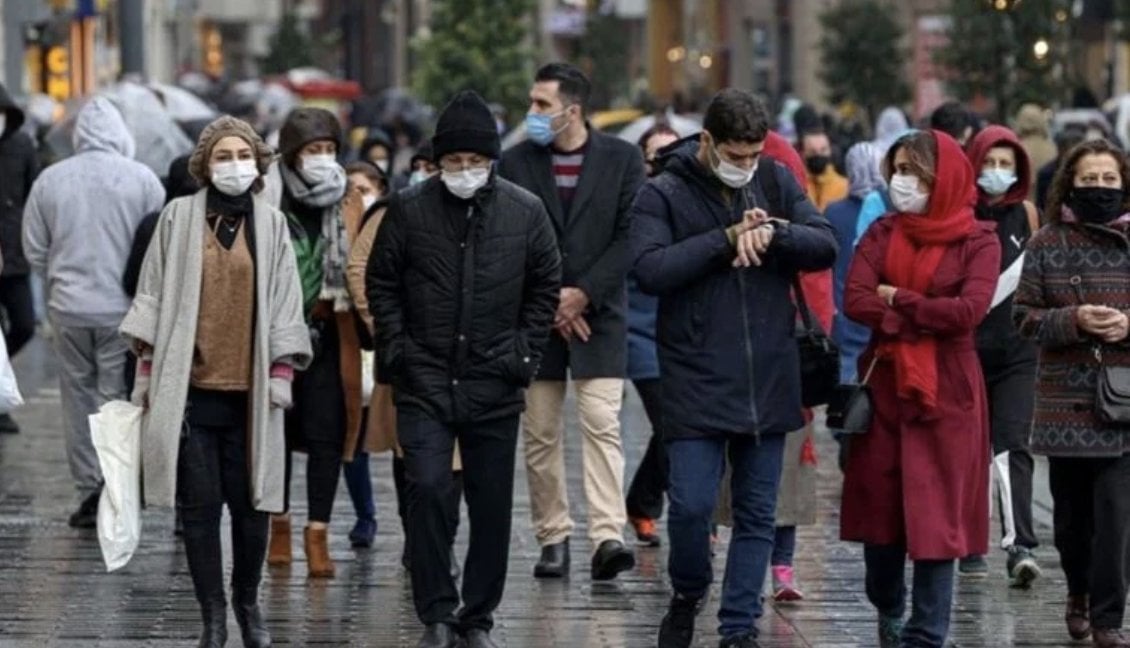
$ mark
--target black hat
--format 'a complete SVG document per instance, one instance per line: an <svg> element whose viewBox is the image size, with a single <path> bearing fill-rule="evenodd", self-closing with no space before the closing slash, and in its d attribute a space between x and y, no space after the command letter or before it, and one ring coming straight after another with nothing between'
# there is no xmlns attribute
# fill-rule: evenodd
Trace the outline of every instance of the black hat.
<svg viewBox="0 0 1130 648"><path fill-rule="evenodd" d="M431 164L435 164L436 160L434 154L432 139L423 139L418 145L414 154L410 157L409 167L414 166L417 161L422 160Z"/></svg>
<svg viewBox="0 0 1130 648"><path fill-rule="evenodd" d="M494 119L484 100L475 91L465 90L456 95L440 114L432 141L434 158L436 162L446 154L457 152L471 152L480 154L493 159L498 159L500 155L500 140Z"/></svg>
<svg viewBox="0 0 1130 648"><path fill-rule="evenodd" d="M325 109L304 107L292 110L288 115L279 133L279 151L285 164L293 166L298 153L303 147L312 142L320 140L332 140L340 150L342 143L342 131L340 123L332 113Z"/></svg>

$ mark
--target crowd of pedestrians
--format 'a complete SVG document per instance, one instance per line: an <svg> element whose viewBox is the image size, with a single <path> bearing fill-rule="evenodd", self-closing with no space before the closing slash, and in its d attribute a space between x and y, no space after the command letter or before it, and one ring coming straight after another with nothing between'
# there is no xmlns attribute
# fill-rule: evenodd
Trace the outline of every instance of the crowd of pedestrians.
<svg viewBox="0 0 1130 648"><path fill-rule="evenodd" d="M777 131L765 105L746 91L723 89L706 106L701 131L684 138L661 122L630 143L591 126L588 78L571 64L551 63L531 79L525 141L503 151L495 115L478 93L462 91L440 110L432 137L403 162L395 139L375 128L350 152L339 118L323 108L298 107L285 118L273 148L246 122L224 115L202 130L192 154L174 161L164 182L134 158L134 141L118 109L103 97L90 100L76 117L75 155L39 171L32 142L18 131L23 114L0 87L0 296L9 353L17 354L34 333L30 273L43 275L59 373L67 458L80 499L69 524L93 528L103 481L87 420L104 402L128 399L144 410L142 468L146 503L175 508L202 622L199 647L224 646L230 606L245 646L271 646L269 623L258 603L264 565L290 566L298 523L310 579L335 578L329 524L340 479L352 501L351 545L371 547L378 527L370 455L389 451L413 600L423 630L419 648L489 648L511 554L514 481L521 437L538 555L533 578L569 576L573 551L565 446L579 442L590 579L612 581L637 563L633 546L669 545L670 602L657 636L659 648L689 648L712 584L719 523L730 528L716 629L723 648L757 647L766 583L776 602L804 601L794 567L798 526L815 523L819 403L801 400L811 379L797 338L820 331L834 341L842 386L866 384L870 417L860 429L835 429L843 478L840 537L863 545L865 580L858 585L876 610L875 643L884 648L946 645L957 575L985 576L990 543L1007 553L1007 585L1024 591L1041 580L1032 510L1034 454L1049 457L1055 544L1067 582L1064 617L1068 634L1103 648L1130 647L1122 628L1130 570L1130 182L1127 154L1111 142L1070 128L1051 142L1043 112L1022 109L1014 129L980 125L963 105L947 102L916 130L896 107L882 111L871 139L840 150L828 125L797 120L788 139ZM639 394L652 430L637 473L626 476L619 417L626 393ZM293 519L295 453L305 455L305 520ZM231 578L224 582L220 520L225 505L231 515ZM453 547L464 501L471 540L461 566ZM572 388L578 430L567 430L565 404ZM990 504L1000 515L1001 537L990 542ZM11 417L1 417L0 432L19 431Z"/></svg>

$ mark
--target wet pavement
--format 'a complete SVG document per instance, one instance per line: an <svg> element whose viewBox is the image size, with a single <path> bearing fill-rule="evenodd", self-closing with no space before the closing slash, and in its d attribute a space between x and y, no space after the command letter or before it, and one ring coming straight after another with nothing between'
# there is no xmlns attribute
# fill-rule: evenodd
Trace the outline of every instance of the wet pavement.
<svg viewBox="0 0 1130 648"><path fill-rule="evenodd" d="M53 357L44 341L36 340L15 362L27 405L14 415L24 429L21 435L0 437L0 648L56 646L89 647L194 646L199 621L184 557L174 537L170 511L145 511L141 546L128 567L106 574L94 532L69 529L65 519L77 503L65 458ZM580 452L573 415L569 428L570 501L578 526L573 538L572 575L566 580L534 581L531 573L539 552L529 524L529 506L523 466L518 468L510 567L505 599L497 613L496 642L506 647L652 647L668 598L665 548L637 550L638 567L613 584L594 583L589 579L584 507L579 476ZM268 571L261 594L276 646L414 646L421 629L413 613L408 580L400 565L402 537L396 514L389 455L372 458L380 527L373 550L351 550L346 536L354 519L343 484L333 513L331 554L338 566L336 580L308 581L297 530L293 568ZM863 592L861 549L837 540L839 479L832 443L821 434L819 479L820 525L800 528L796 569L806 600L796 604L768 606L760 623L763 647L875 647L875 618ZM1061 622L1065 585L1051 541L1045 492L1037 512L1042 546L1036 551L1047 576L1030 592L1007 589L1002 551L992 553L988 579L959 581L951 632L954 646L1071 646ZM625 402L624 444L629 476L643 455L649 428L634 392ZM717 585L710 603L699 618L696 646L716 646ZM724 562L726 532L715 565L718 582ZM457 543L461 557L466 548L465 516ZM234 621L229 621L232 647L240 645ZM303 502L295 511L296 530L305 518ZM304 493L303 483L295 482L295 493ZM302 460L295 463L301 482Z"/></svg>

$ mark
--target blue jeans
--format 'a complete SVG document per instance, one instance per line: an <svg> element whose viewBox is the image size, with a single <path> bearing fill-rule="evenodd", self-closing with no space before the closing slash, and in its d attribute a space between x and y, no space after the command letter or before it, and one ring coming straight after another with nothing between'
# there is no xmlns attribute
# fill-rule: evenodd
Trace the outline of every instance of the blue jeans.
<svg viewBox="0 0 1130 648"><path fill-rule="evenodd" d="M711 525L727 452L732 466L731 490L734 527L727 557L719 616L719 634L725 637L758 632L755 623L762 613L761 593L774 543L774 518L784 445L784 435L767 435L758 440L751 436L716 437L668 440L667 445L670 471L668 525L670 548L668 569L674 590L685 597L699 599L705 595L713 579L710 552Z"/></svg>
<svg viewBox="0 0 1130 648"><path fill-rule="evenodd" d="M954 575L954 560L920 560L914 562L911 616L904 628L900 645L906 648L940 648L945 645L951 616ZM904 575L906 548L901 546L865 545L864 552L866 571L866 589L869 600L883 616L902 618L906 608L906 587Z"/></svg>
<svg viewBox="0 0 1130 648"><path fill-rule="evenodd" d="M771 566L792 566L796 547L797 537L797 526L778 526L775 530L775 537L771 561Z"/></svg>

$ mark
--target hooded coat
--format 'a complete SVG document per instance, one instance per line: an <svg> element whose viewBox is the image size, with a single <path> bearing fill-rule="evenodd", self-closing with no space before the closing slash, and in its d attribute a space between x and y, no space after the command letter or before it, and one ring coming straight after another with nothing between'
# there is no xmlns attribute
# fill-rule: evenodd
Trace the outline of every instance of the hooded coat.
<svg viewBox="0 0 1130 648"><path fill-rule="evenodd" d="M194 353L201 291L207 188L191 196L174 200L163 211L142 268L135 299L119 330L138 348L140 342L152 348L151 401L142 423L142 462L146 502L160 506L173 506L176 492L178 457ZM270 406L269 389L270 366L281 361L303 370L311 360L310 338L303 317L301 288L285 216L256 196L249 224L254 227L255 255L255 316L252 385L249 395L248 452L252 506L259 511L278 512L284 511L285 440L283 410Z"/></svg>
<svg viewBox="0 0 1130 648"><path fill-rule="evenodd" d="M25 203L39 171L35 145L29 136L20 129L25 120L24 114L10 97L4 87L0 84L0 113L5 114L4 125L0 130L0 256L3 260L2 276L23 276L30 273L30 267L23 251L22 240L22 226Z"/></svg>
<svg viewBox="0 0 1130 648"><path fill-rule="evenodd" d="M131 305L121 283L137 227L147 214L162 209L166 192L157 176L146 166L133 160L135 144L118 110L106 98L94 97L79 112L73 137L76 154L45 169L34 183L24 211L23 245L30 267L47 277L49 287L48 304L49 316L55 325L81 327L117 327Z"/></svg>
<svg viewBox="0 0 1130 648"><path fill-rule="evenodd" d="M876 363L870 381L875 413L869 431L852 438L845 469L840 536L845 540L877 545L905 545L912 560L940 560L987 553L989 530L989 428L984 382L973 333L987 311L995 286L999 260L999 246L991 223L977 223L969 235L947 245L925 294L899 286L892 307L875 293L878 285L891 283L884 269L896 218L943 218L957 210L972 208L975 201L973 169L956 141L947 136L935 134L938 145L937 175L926 216L892 214L878 220L862 238L853 259L843 300L847 316L872 328L871 342L857 365L861 376L866 373L879 347L889 342L912 341L929 334L936 341L937 405L933 411L898 396L895 364L885 359Z"/></svg>
<svg viewBox="0 0 1130 648"><path fill-rule="evenodd" d="M1021 339L1012 320L1013 297L1019 283L1024 261L1026 244L1034 233L1030 221L1035 209L1027 200L1030 191L1032 163L1016 135L1008 128L993 124L979 132L968 144L967 153L975 174L979 174L990 149L1006 146L1015 151L1017 181L996 202L982 189L978 188L978 200L975 212L978 219L996 224L996 233L1001 246L1000 275L991 305L992 309L978 328L977 337L978 349L1009 351L1024 357L1012 356L1013 360L1026 359L1035 363L1035 346Z"/></svg>

